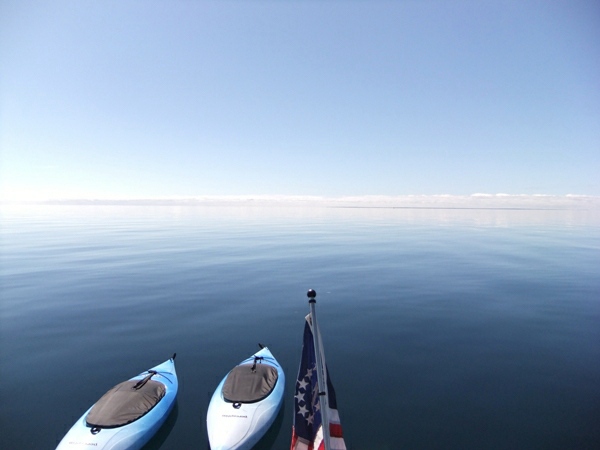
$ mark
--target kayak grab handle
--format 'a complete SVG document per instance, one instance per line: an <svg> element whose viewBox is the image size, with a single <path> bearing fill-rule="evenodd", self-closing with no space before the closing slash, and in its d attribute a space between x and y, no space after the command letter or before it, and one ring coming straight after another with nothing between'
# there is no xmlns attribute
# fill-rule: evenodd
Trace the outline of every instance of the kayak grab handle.
<svg viewBox="0 0 600 450"><path fill-rule="evenodd" d="M251 369L251 372L255 372L256 371L256 367L257 361L260 361L262 364L263 357L259 357L255 356L254 359L254 363Z"/></svg>
<svg viewBox="0 0 600 450"><path fill-rule="evenodd" d="M136 383L132 388L133 389L137 390L144 386L156 373L157 375L157 371L153 370L149 370L147 376L146 376L141 380Z"/></svg>

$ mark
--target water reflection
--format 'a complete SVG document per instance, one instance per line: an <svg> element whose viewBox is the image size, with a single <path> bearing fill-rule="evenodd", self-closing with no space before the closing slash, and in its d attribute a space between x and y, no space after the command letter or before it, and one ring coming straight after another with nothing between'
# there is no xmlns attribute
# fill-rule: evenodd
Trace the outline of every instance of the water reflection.
<svg viewBox="0 0 600 450"><path fill-rule="evenodd" d="M108 379L119 379L163 355L177 351L180 392L176 409L148 448L207 448L205 417L210 395L231 365L247 357L247 349L261 341L272 346L287 375L286 399L293 398L293 379L298 367L307 288L316 288L328 364L334 378L343 425L350 448L482 448L527 448L532 441L551 449L559 436L562 448L576 448L580 438L597 444L600 359L597 294L600 290L600 221L597 212L588 210L479 210L225 205L197 206L85 206L3 208L0 307L3 357L11 363L1 366L0 410L5 448L48 448L97 397ZM289 447L294 402L288 400L270 432L259 445L261 449ZM64 388L46 389L47 379L60 379Z"/></svg>
<svg viewBox="0 0 600 450"><path fill-rule="evenodd" d="M179 411L178 400L176 400L175 404L172 410L167 419L163 425L147 444L144 446L142 450L159 450L163 445L173 430L177 422Z"/></svg>
<svg viewBox="0 0 600 450"><path fill-rule="evenodd" d="M21 222L26 222L31 231L35 231L36 226L42 226L46 232L71 229L76 230L93 224L104 223L113 230L121 228L123 232L132 228L147 231L159 227L172 226L177 227L198 226L202 229L213 229L217 224L232 228L242 225L250 227L254 225L281 226L292 224L317 225L352 224L356 226L367 223L372 226L379 224L391 225L503 227L522 226L587 227L600 226L600 203L584 208L562 208L558 209L538 208L466 208L444 207L386 207L323 205L289 205L284 203L271 205L247 204L147 205L143 206L103 205L0 205L0 212L4 226L9 227L4 231L14 233L18 236L18 230L14 228Z"/></svg>

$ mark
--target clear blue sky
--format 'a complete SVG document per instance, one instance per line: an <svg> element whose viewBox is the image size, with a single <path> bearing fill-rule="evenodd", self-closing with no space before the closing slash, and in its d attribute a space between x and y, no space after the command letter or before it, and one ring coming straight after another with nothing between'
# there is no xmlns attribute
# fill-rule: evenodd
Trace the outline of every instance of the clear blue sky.
<svg viewBox="0 0 600 450"><path fill-rule="evenodd" d="M165 1L4 0L0 5L0 185L4 196L136 197L220 195L369 195L506 193L515 194L600 194L600 4L597 0L315 1Z"/></svg>

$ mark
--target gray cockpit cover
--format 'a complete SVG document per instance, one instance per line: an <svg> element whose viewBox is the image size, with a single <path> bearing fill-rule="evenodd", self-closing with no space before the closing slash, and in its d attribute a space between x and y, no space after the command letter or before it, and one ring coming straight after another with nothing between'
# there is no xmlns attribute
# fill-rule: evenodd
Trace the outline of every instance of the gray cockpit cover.
<svg viewBox="0 0 600 450"><path fill-rule="evenodd" d="M92 408L86 418L87 425L105 428L112 428L122 426L135 421L144 415L149 411L164 397L166 389L162 383L152 380L148 380L141 388L137 389L133 388L139 380L130 380L117 385L103 395Z"/></svg>
<svg viewBox="0 0 600 450"><path fill-rule="evenodd" d="M264 364L257 364L254 371L252 371L252 364L243 364L235 367L228 375L222 390L223 396L225 400L233 403L250 403L257 402L267 397L274 388L278 378L278 374L276 368L270 365Z"/></svg>

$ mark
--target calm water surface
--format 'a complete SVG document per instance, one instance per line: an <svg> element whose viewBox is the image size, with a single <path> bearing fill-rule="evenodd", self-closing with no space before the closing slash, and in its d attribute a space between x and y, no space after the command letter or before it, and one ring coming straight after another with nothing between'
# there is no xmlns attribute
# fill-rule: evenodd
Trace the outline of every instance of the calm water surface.
<svg viewBox="0 0 600 450"><path fill-rule="evenodd" d="M145 449L209 449L204 419L211 394L227 371L256 350L258 341L267 344L284 367L287 376L286 401L277 422L256 450L289 449L293 411L294 380L298 369L308 288L315 288L327 360L336 391L348 449L600 449L600 213L588 211L362 209L238 206L40 206L36 207L3 207L1 216L0 395L2 449L53 449L78 417L110 387L162 361L176 351L180 388L177 406L164 427Z"/></svg>

